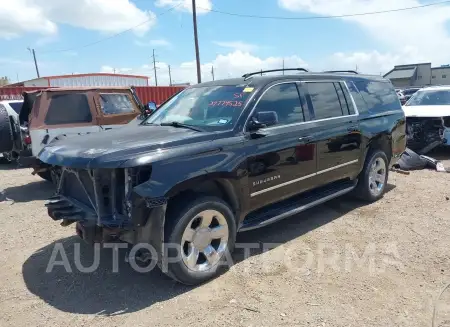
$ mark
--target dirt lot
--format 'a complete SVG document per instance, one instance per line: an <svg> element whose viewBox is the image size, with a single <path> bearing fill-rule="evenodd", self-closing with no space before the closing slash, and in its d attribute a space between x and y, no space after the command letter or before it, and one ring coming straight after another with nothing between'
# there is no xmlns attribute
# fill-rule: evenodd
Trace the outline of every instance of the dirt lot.
<svg viewBox="0 0 450 327"><path fill-rule="evenodd" d="M248 259L240 249L234 256L234 266L219 278L199 287L180 286L156 270L146 274L136 272L120 257L118 274L113 272L111 251L102 249L100 268L92 273L78 272L74 260L74 246L80 241L74 235L74 226L63 228L49 218L43 205L45 199L52 194L52 185L30 175L30 170L15 170L0 166L0 186L15 203L1 202L0 209L2 250L0 254L0 326L286 326L431 326L434 305L440 293L450 281L450 174L427 171L417 171L408 176L391 173L388 192L380 202L368 205L342 198L266 228L238 235L238 243L272 244L270 251L253 250ZM60 265L48 273L46 269L56 242L62 242L73 272L68 272ZM450 326L450 289L443 293L438 302L436 326ZM81 243L82 262L87 266L93 261L93 249Z"/></svg>

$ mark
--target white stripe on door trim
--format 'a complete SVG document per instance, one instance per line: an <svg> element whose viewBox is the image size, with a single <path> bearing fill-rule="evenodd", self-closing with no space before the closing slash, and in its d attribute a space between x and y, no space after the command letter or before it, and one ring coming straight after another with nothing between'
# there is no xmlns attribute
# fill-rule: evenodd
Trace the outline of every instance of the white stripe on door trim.
<svg viewBox="0 0 450 327"><path fill-rule="evenodd" d="M347 166L356 163L360 160L356 159L342 164L325 169L309 175L303 176L299 178L286 182L267 188L250 194L251 198L252 197L271 191L291 184L310 178L327 172Z"/></svg>

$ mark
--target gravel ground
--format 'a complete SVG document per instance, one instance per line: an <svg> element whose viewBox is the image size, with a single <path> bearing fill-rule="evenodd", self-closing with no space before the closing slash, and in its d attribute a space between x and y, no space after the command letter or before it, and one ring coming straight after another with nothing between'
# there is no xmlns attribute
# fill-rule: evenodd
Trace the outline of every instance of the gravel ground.
<svg viewBox="0 0 450 327"><path fill-rule="evenodd" d="M238 243L271 244L269 251L253 250L247 259L242 248L233 257L234 265L230 270L211 282L197 287L180 286L155 269L145 274L136 272L119 256L119 273L113 272L111 250L102 249L100 267L94 273L82 273L76 269L74 252L80 242L74 234L74 226L63 228L47 216L43 201L53 193L51 185L30 174L30 170L17 170L0 166L0 187L13 202L0 202L1 223L0 238L3 249L0 254L0 326L270 326L431 326L434 307L437 317L435 326L450 326L450 289L440 294L450 280L450 175L427 170L412 172L409 176L391 172L387 193L378 203L365 205L347 198L341 198L266 228L238 235ZM56 242L63 245L73 272L67 272L63 266L55 266L51 272L45 272ZM92 248L80 243L81 261L87 266L93 262L94 252ZM445 165L450 168L450 160L445 160ZM450 153L439 156L450 158Z"/></svg>

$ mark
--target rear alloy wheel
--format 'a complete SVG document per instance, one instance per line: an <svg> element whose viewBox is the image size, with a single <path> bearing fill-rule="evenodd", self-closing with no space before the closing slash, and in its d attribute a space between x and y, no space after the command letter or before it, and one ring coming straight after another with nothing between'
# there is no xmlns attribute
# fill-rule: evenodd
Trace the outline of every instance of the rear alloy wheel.
<svg viewBox="0 0 450 327"><path fill-rule="evenodd" d="M359 177L358 184L354 193L357 197L366 201L372 202L376 201L382 197L386 188L388 177L388 160L385 153L379 149L368 153L364 167Z"/></svg>
<svg viewBox="0 0 450 327"><path fill-rule="evenodd" d="M374 161L370 168L369 179L369 189L372 195L375 197L379 196L384 190L385 185L386 181L386 174L387 174L385 161L381 157L377 157Z"/></svg>
<svg viewBox="0 0 450 327"><path fill-rule="evenodd" d="M171 277L184 284L190 285L199 284L220 274L220 268L224 268L227 264L222 264L226 257L227 251L232 251L234 245L236 234L236 225L233 213L229 206L222 200L214 197L202 196L178 210L169 214L167 224L165 228L166 239L170 246L168 248L168 255L172 262L168 264L168 269L167 274ZM175 244L178 250L173 247ZM177 260L173 260L176 256Z"/></svg>

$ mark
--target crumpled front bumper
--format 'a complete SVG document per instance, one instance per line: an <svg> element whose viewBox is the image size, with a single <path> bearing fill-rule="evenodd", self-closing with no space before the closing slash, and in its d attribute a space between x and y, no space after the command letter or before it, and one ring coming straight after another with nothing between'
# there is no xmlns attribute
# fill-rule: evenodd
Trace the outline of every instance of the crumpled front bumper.
<svg viewBox="0 0 450 327"><path fill-rule="evenodd" d="M406 127L407 147L421 154L424 154L436 147L443 144L448 144L450 135L447 128L444 125L444 121L442 117L407 117L406 122Z"/></svg>
<svg viewBox="0 0 450 327"><path fill-rule="evenodd" d="M61 221L61 226L67 226L75 223L77 234L88 243L107 242L114 239L118 239L132 244L143 243L149 243L156 249L160 248L163 241L163 230L165 215L166 201L152 199L148 199L134 191L133 182L135 177L130 169L112 169L92 170L63 168L56 194L45 203L48 213L53 220Z"/></svg>

